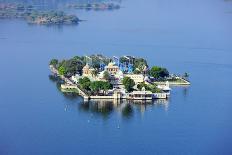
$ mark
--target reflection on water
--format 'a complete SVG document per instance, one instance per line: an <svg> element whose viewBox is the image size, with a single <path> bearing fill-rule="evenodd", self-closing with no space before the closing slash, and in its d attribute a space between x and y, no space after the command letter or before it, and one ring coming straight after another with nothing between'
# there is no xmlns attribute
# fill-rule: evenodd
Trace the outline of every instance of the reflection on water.
<svg viewBox="0 0 232 155"><path fill-rule="evenodd" d="M168 111L169 100L165 99L151 100L146 101L144 100L109 100L105 99L97 100L84 101L82 97L75 93L65 92L61 92L60 89L60 84L64 82L57 77L50 75L49 77L50 81L55 82L56 84L57 89L62 93L66 100L65 106L64 110L67 111L76 110L80 112L84 112L100 116L106 119L114 112L116 112L120 114L124 119L128 119L132 118L135 112L136 111L140 111L142 117L145 112L146 112L147 108L147 106L154 108L162 108L165 110L163 111Z"/></svg>
<svg viewBox="0 0 232 155"><path fill-rule="evenodd" d="M89 101L87 102L82 102L78 104L78 107L79 111L82 111L90 113L95 115L99 115L103 117L104 118L108 118L108 117L114 110L114 106L113 108L114 104L112 102L108 101L104 101L98 102Z"/></svg>
<svg viewBox="0 0 232 155"><path fill-rule="evenodd" d="M125 104L124 104L120 107L122 107L121 110L122 115L124 118L128 118L128 119L133 116L133 111L134 113L133 106L131 104L127 103Z"/></svg>
<svg viewBox="0 0 232 155"><path fill-rule="evenodd" d="M129 101L125 100L118 102L111 100L96 100L84 101L81 96L79 96L73 93L64 93L64 95L69 102L66 103L65 107L65 111L67 111L75 109L80 112L84 112L92 114L99 116L101 116L104 118L109 118L110 115L114 112L115 112L121 115L123 119L128 119L132 118L135 112L136 111L140 112L142 117L147 110L147 106L151 107L152 108L162 108L165 110L163 111L168 111L168 107L169 101L165 99L160 100L156 100L148 102L140 101Z"/></svg>
<svg viewBox="0 0 232 155"><path fill-rule="evenodd" d="M184 87L183 90L183 96L186 98L188 95L189 91L189 87Z"/></svg>

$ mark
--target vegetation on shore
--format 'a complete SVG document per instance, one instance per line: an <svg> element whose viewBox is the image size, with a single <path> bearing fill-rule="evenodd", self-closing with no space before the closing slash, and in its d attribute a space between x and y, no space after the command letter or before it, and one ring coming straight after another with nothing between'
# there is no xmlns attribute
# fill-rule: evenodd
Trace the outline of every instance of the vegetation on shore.
<svg viewBox="0 0 232 155"><path fill-rule="evenodd" d="M82 76L83 67L87 65L85 64L91 63L91 73L94 78L101 72L99 71L104 71L102 76L101 80L92 81L87 77L79 78L78 85L89 94L96 95L106 95L108 90L113 88L112 84L114 79L111 74L103 69L100 69L102 64L106 65L114 60L109 58L102 55L96 54L97 55L83 56L76 56L70 59L63 60L59 61L56 59L52 59L49 64L58 70L59 74L68 78L77 74ZM148 64L146 60L142 58L133 58L133 74L143 74L148 77L148 81L144 80L144 82L136 85L135 81L129 77L125 76L121 81L124 87L127 92L132 92L137 87L138 90L144 90L150 91L153 93L159 93L163 91L157 87L156 83L168 81L170 82L174 81L175 82L186 82L189 76L186 72L178 81L177 77L180 76L170 75L168 70L162 67L156 66L149 68ZM124 57L119 58L120 63L126 64L131 63L129 59ZM129 72L124 74L130 74Z"/></svg>
<svg viewBox="0 0 232 155"><path fill-rule="evenodd" d="M83 77L85 78L80 78L79 81L79 83L82 89L84 89L84 90L89 92L93 95L106 95L106 93L108 90L113 88L112 84L108 81L92 81L92 83L88 77Z"/></svg>
<svg viewBox="0 0 232 155"><path fill-rule="evenodd" d="M31 24L50 25L59 25L63 24L67 25L76 24L80 21L78 17L74 15L68 15L61 11L40 11L35 9L32 5L28 5L11 3L0 3L0 18L20 18L25 20L29 23Z"/></svg>
<svg viewBox="0 0 232 155"><path fill-rule="evenodd" d="M58 61L57 59L53 59L50 61L50 65L51 65L58 70L60 75L63 75L67 77L70 77L76 74L82 74L82 70L85 65L84 58L82 57L73 57L73 58L66 60Z"/></svg>
<svg viewBox="0 0 232 155"><path fill-rule="evenodd" d="M102 3L82 3L68 4L67 7L70 8L79 9L94 10L113 10L120 9L120 5L119 4L111 3L106 3L100 2Z"/></svg>
<svg viewBox="0 0 232 155"><path fill-rule="evenodd" d="M128 92L132 92L134 89L133 88L135 85L134 79L133 81L130 77L124 77L122 81L123 84L125 88Z"/></svg>
<svg viewBox="0 0 232 155"><path fill-rule="evenodd" d="M79 20L75 15L66 15L64 12L60 11L48 11L42 12L38 11L35 11L27 13L25 17L28 23L33 24L51 25L60 25L62 24L67 25L78 24Z"/></svg>
<svg viewBox="0 0 232 155"><path fill-rule="evenodd" d="M158 86L155 84L145 84L145 82L142 83L138 84L137 87L139 90L143 90L141 89L145 88L145 90L150 91L153 93L158 93L162 92L162 90L156 87Z"/></svg>
<svg viewBox="0 0 232 155"><path fill-rule="evenodd" d="M158 80L161 80L169 76L169 73L167 69L165 68L164 68L157 66L153 66L149 71L149 75L153 77Z"/></svg>
<svg viewBox="0 0 232 155"><path fill-rule="evenodd" d="M65 76L70 77L76 74L82 75L82 70L88 61L87 58L92 60L91 61L92 66L96 72L93 74L97 75L99 72L99 70L101 63L106 64L107 64L113 60L111 59L99 54L95 54L97 55L91 55L87 57L81 56L76 56L70 59L59 61L57 59L53 59L50 61L50 65L52 65L57 69L59 70L60 74ZM169 71L165 68L157 66L154 66L149 69L149 67L147 61L143 58L134 58L133 61L133 73L136 74L145 74L150 76L154 78L159 81L165 80L169 75ZM119 58L120 63L126 64L130 63L129 60L124 57L120 57L120 60ZM106 73L104 73L104 78L108 81L110 77L111 76ZM185 76L188 76L187 72L186 74L185 72Z"/></svg>
<svg viewBox="0 0 232 155"><path fill-rule="evenodd" d="M76 74L82 75L82 71L83 67L87 64L88 61L86 57L84 56L74 56L73 58L65 60L59 61L56 59L52 59L49 64L56 68L61 73L59 74L63 75L67 77L70 77ZM108 63L112 60L102 55L98 54L99 55L92 55L87 58L91 58L92 67L95 69L95 73L93 74L97 75L99 73L100 63L108 64ZM110 75L105 75L108 73L104 73L104 77L107 81L108 80Z"/></svg>

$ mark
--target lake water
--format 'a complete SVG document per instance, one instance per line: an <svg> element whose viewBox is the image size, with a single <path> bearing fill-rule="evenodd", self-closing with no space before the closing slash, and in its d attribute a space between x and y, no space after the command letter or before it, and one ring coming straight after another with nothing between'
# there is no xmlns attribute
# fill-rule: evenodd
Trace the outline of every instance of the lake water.
<svg viewBox="0 0 232 155"><path fill-rule="evenodd" d="M40 155L63 154L67 155L82 154L146 154L209 155L232 155L232 85L231 81L232 73L232 2L226 2L222 0L178 0L174 1L162 0L126 0L121 3L123 9L112 11L83 11L66 10L78 15L81 19L86 20L77 26L48 27L44 26L31 26L20 20L0 20L0 64L1 68L0 91L0 155L29 155L33 154ZM151 65L158 65L166 67L173 73L181 74L187 71L190 75L191 87L174 87L169 101L161 100L149 104L123 103L118 106L106 101L85 103L81 97L62 94L57 88L56 83L49 79L48 61L52 58L64 59L77 55L85 55L99 53L109 56L134 55L146 58Z"/></svg>

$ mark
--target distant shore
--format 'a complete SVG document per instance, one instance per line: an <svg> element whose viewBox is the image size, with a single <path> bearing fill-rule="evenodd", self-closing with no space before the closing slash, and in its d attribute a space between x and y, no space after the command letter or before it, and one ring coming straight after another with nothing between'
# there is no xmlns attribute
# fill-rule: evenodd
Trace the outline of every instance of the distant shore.
<svg viewBox="0 0 232 155"><path fill-rule="evenodd" d="M85 3L81 4L79 3L76 3L72 4L68 4L67 7L70 8L79 9L94 10L113 10L120 9L120 5L119 4L111 3Z"/></svg>
<svg viewBox="0 0 232 155"><path fill-rule="evenodd" d="M77 24L80 22L79 18L75 15L68 15L61 11L43 11L35 9L32 5L28 5L12 3L0 3L0 19L7 19L18 18L26 20L29 24L48 25L72 25Z"/></svg>

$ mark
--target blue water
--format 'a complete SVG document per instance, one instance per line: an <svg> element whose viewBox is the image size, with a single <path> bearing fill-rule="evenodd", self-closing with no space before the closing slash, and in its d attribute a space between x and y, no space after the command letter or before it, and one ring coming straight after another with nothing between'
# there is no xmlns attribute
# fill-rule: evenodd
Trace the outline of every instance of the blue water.
<svg viewBox="0 0 232 155"><path fill-rule="evenodd" d="M153 154L164 155L168 154L185 155L228 155L232 154L232 85L231 81L232 71L232 13L232 2L225 2L221 0L178 0L174 1L160 0L128 0L122 2L123 9L112 11L85 11L65 10L68 12L77 14L81 19L86 20L77 26L63 26L59 27L33 26L21 20L0 20L0 72L0 155L29 155L33 154L40 155L63 154L67 155L82 154ZM166 67L173 73L180 73L189 72L191 83L191 87L174 87L169 101L159 101L149 104L122 103L118 106L108 102L96 102L84 103L81 97L66 95L62 94L57 88L56 83L49 79L48 61L52 58L64 59L77 55L85 55L99 53L109 56L131 55L140 56L148 59L150 65L158 65Z"/></svg>

